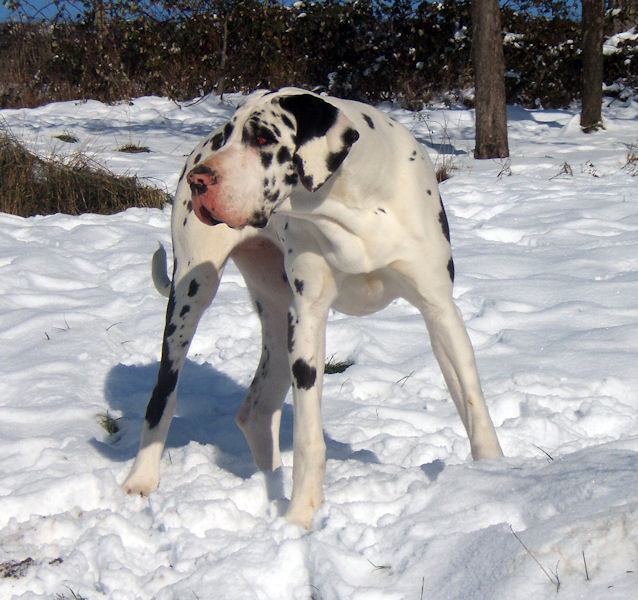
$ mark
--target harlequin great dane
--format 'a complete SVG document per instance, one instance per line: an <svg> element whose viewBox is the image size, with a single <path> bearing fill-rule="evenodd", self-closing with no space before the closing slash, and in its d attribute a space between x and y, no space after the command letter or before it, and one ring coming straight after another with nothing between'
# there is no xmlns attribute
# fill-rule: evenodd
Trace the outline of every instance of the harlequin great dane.
<svg viewBox="0 0 638 600"><path fill-rule="evenodd" d="M174 266L172 282L165 276L169 296L158 379L147 408L139 452L123 488L129 493L146 495L158 487L160 459L175 407L179 374L200 317L213 300L227 259L232 258L244 277L261 322L263 345L259 365L237 418L259 469L274 470L280 468L279 431L282 402L292 382L294 408L292 493L286 517L308 528L321 501L326 451L320 416L326 321L330 307L355 316L378 311L398 296L407 299L423 314L438 363L468 435L473 459L503 456L482 395L472 347L451 293L454 274L446 215L439 196L433 167L424 149L405 128L370 106L290 88L274 92L259 92L249 96L230 121L199 144L187 160L178 185L172 215Z"/></svg>

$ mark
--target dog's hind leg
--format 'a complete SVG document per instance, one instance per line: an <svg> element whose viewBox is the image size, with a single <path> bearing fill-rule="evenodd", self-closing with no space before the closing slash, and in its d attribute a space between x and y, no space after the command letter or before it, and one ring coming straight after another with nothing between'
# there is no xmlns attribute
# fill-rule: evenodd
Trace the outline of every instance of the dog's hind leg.
<svg viewBox="0 0 638 600"><path fill-rule="evenodd" d="M406 296L420 311L425 319L433 350L442 372L448 388L467 433L470 443L472 456L476 460L486 458L495 458L503 456L482 392L473 349L461 314L452 297L453 268L449 253L443 252L437 255L431 250L428 262L403 263L400 269L411 290Z"/></svg>
<svg viewBox="0 0 638 600"><path fill-rule="evenodd" d="M292 296L291 289L285 278L282 253L274 244L264 239L257 241L252 241L234 250L232 258L242 273L261 321L262 333L262 351L259 363L247 395L237 415L237 423L245 435L257 466L263 471L273 471L281 466L279 442L279 430L282 404L290 385L290 375L287 350L288 312Z"/></svg>

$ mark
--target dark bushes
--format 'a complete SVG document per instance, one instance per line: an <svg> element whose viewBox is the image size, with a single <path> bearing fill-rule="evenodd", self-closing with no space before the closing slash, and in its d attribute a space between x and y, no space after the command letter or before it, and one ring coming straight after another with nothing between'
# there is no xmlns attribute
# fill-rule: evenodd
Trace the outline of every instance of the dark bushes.
<svg viewBox="0 0 638 600"><path fill-rule="evenodd" d="M419 107L433 97L444 95L459 97L472 86L470 1L466 0L414 3L408 0L310 1L284 5L274 1L242 0L165 0L159 3L85 2L85 6L109 5L109 15L89 10L78 19L43 23L0 24L0 107L31 106L56 100L91 98L109 102L141 95L165 95L180 101L213 91L222 92L291 85L323 88L337 95L375 101L392 98L409 107ZM503 9L508 101L529 105L563 106L580 96L580 27L565 11L549 14ZM627 40L605 59L605 81L619 89L634 89L638 84L638 41Z"/></svg>

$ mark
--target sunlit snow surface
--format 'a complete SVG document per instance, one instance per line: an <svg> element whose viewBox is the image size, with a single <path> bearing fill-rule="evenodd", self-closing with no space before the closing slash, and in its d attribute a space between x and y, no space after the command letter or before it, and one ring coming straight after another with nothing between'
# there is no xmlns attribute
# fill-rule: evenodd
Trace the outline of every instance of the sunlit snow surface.
<svg viewBox="0 0 638 600"><path fill-rule="evenodd" d="M432 109L418 113L380 106L428 146L433 160L453 162L453 177L440 186L450 222L457 275L455 294L474 344L486 398L507 459L472 464L468 443L432 354L421 317L401 300L374 316L358 319L332 313L327 332L327 356L356 361L344 374L326 376L322 407L328 455L324 503L309 534L284 521L268 499L263 475L257 472L234 418L259 357L259 327L237 270L229 267L215 302L200 324L180 383L180 408L163 458L161 488L148 499L127 497L119 487L135 456L144 410L157 373L165 308L150 279L150 258L159 241L170 249L170 211L132 209L116 216L0 217L0 576L1 599L87 598L144 599L401 600L635 598L638 587L638 179L626 165L629 145L638 143L638 103L605 102L605 130L588 136L579 131L577 110L509 110L510 162L473 160L473 112L460 109ZM198 140L230 117L235 96L226 105L211 97L189 106L158 98L139 98L131 104L59 103L36 109L0 111L5 126L42 156L61 156L80 150L119 173L137 174L172 192L185 157ZM290 494L292 406L284 406L282 440L286 493ZM109 437L95 417L106 412L119 420L120 432ZM130 142L150 147L150 154L123 154L116 149ZM80 142L68 145L53 136L72 133Z"/></svg>

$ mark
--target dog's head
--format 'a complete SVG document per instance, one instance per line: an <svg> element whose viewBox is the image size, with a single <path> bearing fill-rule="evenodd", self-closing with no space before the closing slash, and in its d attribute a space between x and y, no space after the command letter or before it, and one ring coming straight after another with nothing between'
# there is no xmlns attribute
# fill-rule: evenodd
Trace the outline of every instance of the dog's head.
<svg viewBox="0 0 638 600"><path fill-rule="evenodd" d="M289 90L277 92L258 92L250 96L238 109L229 122L198 146L189 159L186 178L191 189L193 209L202 222L212 225L222 222L234 228L247 226L264 227L274 209L299 185L311 192L318 190L342 164L359 135L352 123L338 108L315 94Z"/></svg>

